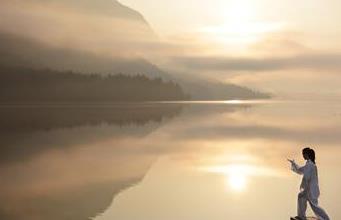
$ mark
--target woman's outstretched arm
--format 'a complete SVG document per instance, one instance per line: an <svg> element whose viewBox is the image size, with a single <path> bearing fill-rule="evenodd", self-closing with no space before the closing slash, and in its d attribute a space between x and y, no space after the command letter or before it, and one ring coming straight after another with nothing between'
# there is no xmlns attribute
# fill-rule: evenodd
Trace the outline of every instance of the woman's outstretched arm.
<svg viewBox="0 0 341 220"><path fill-rule="evenodd" d="M289 160L291 163L291 170L296 173L301 175L304 174L305 166L300 166L293 160Z"/></svg>

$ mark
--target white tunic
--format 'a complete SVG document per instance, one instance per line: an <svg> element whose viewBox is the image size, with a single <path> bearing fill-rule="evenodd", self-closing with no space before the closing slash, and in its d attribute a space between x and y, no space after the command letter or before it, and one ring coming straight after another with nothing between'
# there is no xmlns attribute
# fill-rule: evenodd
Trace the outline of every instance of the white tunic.
<svg viewBox="0 0 341 220"><path fill-rule="evenodd" d="M318 176L317 167L312 161L308 159L305 165L301 167L297 165L295 161L293 161L291 165L291 169L295 172L303 176L300 187L301 192L303 191L307 193L308 199L312 200L313 201L317 201L318 198L320 194L318 180Z"/></svg>

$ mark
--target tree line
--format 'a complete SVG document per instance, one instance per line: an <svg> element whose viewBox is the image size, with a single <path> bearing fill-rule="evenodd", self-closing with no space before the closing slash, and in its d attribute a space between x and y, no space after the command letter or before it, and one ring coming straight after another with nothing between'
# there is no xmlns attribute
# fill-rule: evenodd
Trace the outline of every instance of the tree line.
<svg viewBox="0 0 341 220"><path fill-rule="evenodd" d="M0 102L5 103L39 103L43 102L50 103L96 103L119 102L156 101L163 101L186 100L190 98L182 89L178 84L173 81L165 81L160 78L151 79L144 75L135 75L113 74L104 75L98 74L83 74L70 71L59 71L48 69L36 69L24 67L0 66Z"/></svg>

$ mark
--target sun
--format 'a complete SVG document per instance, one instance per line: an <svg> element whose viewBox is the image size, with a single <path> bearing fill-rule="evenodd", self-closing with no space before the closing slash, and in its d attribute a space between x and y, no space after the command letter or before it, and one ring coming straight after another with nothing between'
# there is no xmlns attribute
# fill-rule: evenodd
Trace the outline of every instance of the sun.
<svg viewBox="0 0 341 220"><path fill-rule="evenodd" d="M222 6L222 12L220 21L208 26L201 27L199 31L206 40L212 43L213 46L217 44L216 52L226 53L226 51L240 52L247 51L250 46L265 39L268 35L282 30L285 28L285 24L281 22L264 20L262 16L262 9L254 1L248 0L231 0L223 2Z"/></svg>
<svg viewBox="0 0 341 220"><path fill-rule="evenodd" d="M257 16L258 10L256 6L249 0L234 0L230 1L227 1L225 7L226 18L230 21L236 22L237 21L243 21L241 22L249 21Z"/></svg>

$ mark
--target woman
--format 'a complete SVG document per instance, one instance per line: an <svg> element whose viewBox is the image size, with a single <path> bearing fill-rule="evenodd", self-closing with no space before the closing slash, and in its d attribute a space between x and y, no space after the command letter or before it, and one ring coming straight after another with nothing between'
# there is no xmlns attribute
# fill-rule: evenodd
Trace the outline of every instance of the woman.
<svg viewBox="0 0 341 220"><path fill-rule="evenodd" d="M317 217L321 220L328 220L330 219L327 214L318 204L318 198L320 194L318 182L318 176L317 167L315 163L315 153L313 149L307 148L302 149L303 158L306 160L306 164L302 167L298 166L294 160L288 160L291 164L291 169L295 172L303 176L302 181L300 187L300 191L298 195L298 200L297 209L298 215L290 219L294 220L302 220L306 219L307 201L309 203L313 211Z"/></svg>

